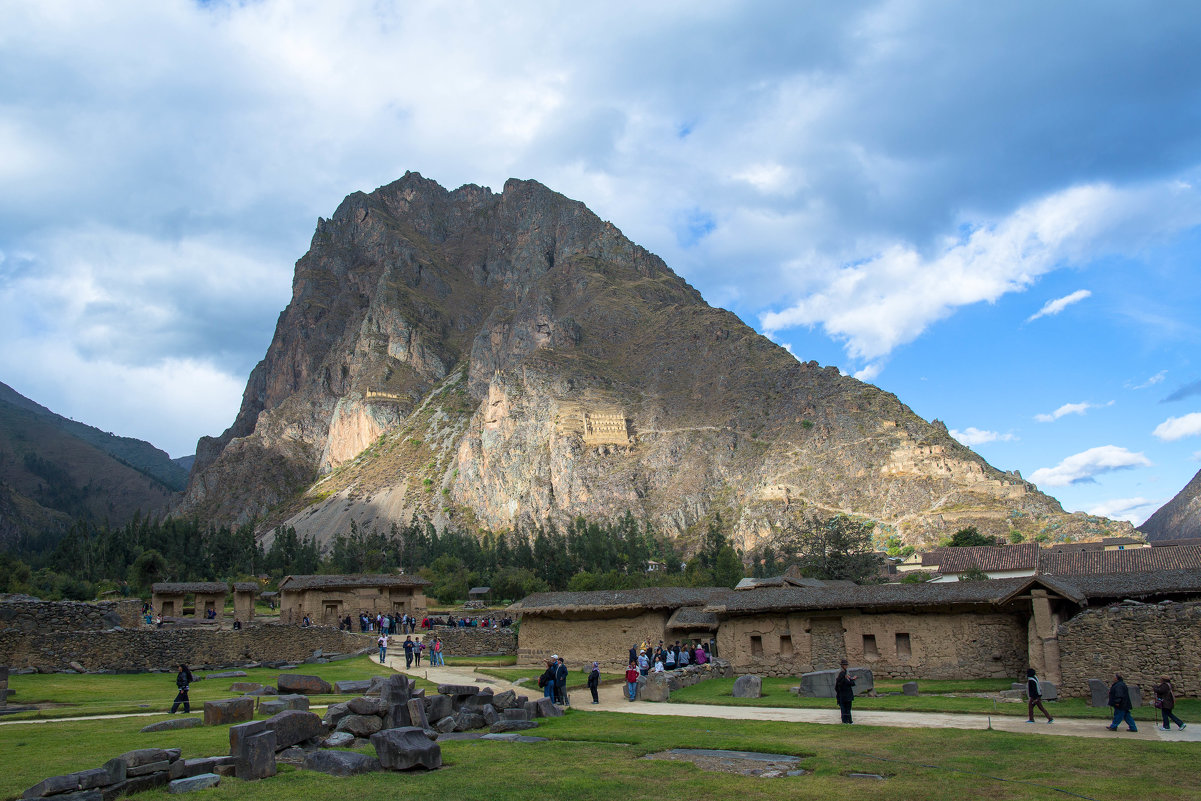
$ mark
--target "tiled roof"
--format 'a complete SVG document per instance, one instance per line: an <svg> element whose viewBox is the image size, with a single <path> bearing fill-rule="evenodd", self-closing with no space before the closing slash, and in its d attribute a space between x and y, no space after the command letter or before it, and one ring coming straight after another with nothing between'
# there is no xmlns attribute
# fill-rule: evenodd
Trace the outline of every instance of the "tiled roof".
<svg viewBox="0 0 1201 801"><path fill-rule="evenodd" d="M229 586L223 582L158 582L151 586L152 593L168 595L175 594L216 594L221 593L228 594Z"/></svg>
<svg viewBox="0 0 1201 801"><path fill-rule="evenodd" d="M1059 553L1043 552L1040 557L1039 572L1062 576L1095 575L1114 573L1138 573L1152 571L1201 569L1201 546L1182 546L1176 547L1141 548L1116 551L1099 551Z"/></svg>
<svg viewBox="0 0 1201 801"><path fill-rule="evenodd" d="M1153 547L1167 547L1192 546L1201 545L1201 538L1184 538L1182 539L1174 539L1151 541L1148 543Z"/></svg>
<svg viewBox="0 0 1201 801"><path fill-rule="evenodd" d="M626 590L615 590L580 592L558 592L536 593L528 596L509 608L525 615L536 614L554 614L581 611L613 611L647 609L675 609L687 606L703 606L715 598L734 592L728 588L710 587L693 588L673 587L654 587Z"/></svg>
<svg viewBox="0 0 1201 801"><path fill-rule="evenodd" d="M390 574L391 575L300 575L286 577L279 585L280 591L290 591L320 589L330 590L367 587L424 586L431 582L418 576Z"/></svg>
<svg viewBox="0 0 1201 801"><path fill-rule="evenodd" d="M933 562L940 573L958 573L973 568L977 568L986 572L1023 570L1035 570L1039 559L1039 547L1037 542L1017 545L999 546L954 547L937 549L938 553L934 555L937 560ZM923 566L930 565L923 554Z"/></svg>

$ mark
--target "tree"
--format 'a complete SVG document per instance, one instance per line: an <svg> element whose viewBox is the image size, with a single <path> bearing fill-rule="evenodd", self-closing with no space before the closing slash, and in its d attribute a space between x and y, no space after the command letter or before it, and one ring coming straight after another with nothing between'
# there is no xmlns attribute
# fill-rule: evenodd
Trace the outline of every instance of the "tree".
<svg viewBox="0 0 1201 801"><path fill-rule="evenodd" d="M900 583L905 584L923 583L931 580L934 576L933 572L923 571L910 571L902 574Z"/></svg>
<svg viewBox="0 0 1201 801"><path fill-rule="evenodd" d="M991 536L981 534L974 525L959 530L954 534L948 543L949 547L994 546L999 544L996 538Z"/></svg>
<svg viewBox="0 0 1201 801"><path fill-rule="evenodd" d="M989 576L978 566L973 566L959 573L959 581L980 581L989 580Z"/></svg>
<svg viewBox="0 0 1201 801"><path fill-rule="evenodd" d="M718 551L713 570L714 585L732 588L745 576L745 569L737 554L731 546L726 545Z"/></svg>
<svg viewBox="0 0 1201 801"><path fill-rule="evenodd" d="M156 550L150 549L138 556L128 571L128 583L138 589L139 593L144 594L153 583L160 581L167 577L168 567L166 559Z"/></svg>
<svg viewBox="0 0 1201 801"><path fill-rule="evenodd" d="M831 580L849 580L858 583L869 582L878 578L882 558L874 551L872 539L873 522L854 520L842 514L823 520L814 516L807 519L800 526L790 525L782 539L789 553L795 554L802 574L807 577Z"/></svg>

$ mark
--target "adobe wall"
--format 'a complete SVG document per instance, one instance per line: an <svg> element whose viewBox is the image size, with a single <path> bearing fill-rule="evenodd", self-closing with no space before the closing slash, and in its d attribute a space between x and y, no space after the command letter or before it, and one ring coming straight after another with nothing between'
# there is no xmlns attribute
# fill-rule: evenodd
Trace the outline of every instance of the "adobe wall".
<svg viewBox="0 0 1201 801"><path fill-rule="evenodd" d="M1170 675L1177 696L1201 697L1201 675L1196 671L1201 662L1201 602L1176 603L1166 602L1162 604L1118 605L1103 609L1087 609L1058 626L1062 684L1059 689L1060 695L1071 697L1089 697L1087 679L1100 679L1111 684L1114 673L1121 673L1128 684L1144 687L1144 699L1148 698L1146 689L1159 683L1159 676Z"/></svg>
<svg viewBox="0 0 1201 801"><path fill-rule="evenodd" d="M870 667L876 677L912 679L1015 677L1024 675L1027 658L1027 625L1017 615L968 613L880 614L846 613L840 617L791 614L750 616L723 620L718 635L718 654L731 662L736 672L773 676L790 676L816 670L836 668L844 656L854 666ZM909 652L906 656L897 635L908 635ZM865 635L874 638L875 652L866 647Z"/></svg>
<svg viewBox="0 0 1201 801"><path fill-rule="evenodd" d="M444 655L453 656L476 656L486 654L499 654L510 655L518 653L518 644L517 635L511 628L489 629L466 627L447 627L437 626L432 632L422 635L427 647L427 655L436 635L443 641Z"/></svg>
<svg viewBox="0 0 1201 801"><path fill-rule="evenodd" d="M0 631L10 630L28 632L98 631L119 626L126 629L138 628L143 625L141 614L142 601L138 599L123 599L115 601L102 601L89 603L68 601L14 600L0 601Z"/></svg>
<svg viewBox="0 0 1201 801"><path fill-rule="evenodd" d="M628 666L628 653L631 646L645 641L656 644L661 640L667 640L666 625L670 611L648 611L623 617L578 619L552 617L544 615L524 615L521 622L517 654L519 665L539 665L553 654L563 656L568 666L574 669L597 660L605 671L622 671Z"/></svg>
<svg viewBox="0 0 1201 801"><path fill-rule="evenodd" d="M302 661L318 649L331 653L349 653L374 644L373 639L326 627L303 628L276 624L251 625L237 632L195 628L54 632L25 632L12 629L0 631L0 663L15 668L67 669L70 661L80 662L87 670L131 670L170 669L181 663L217 665L266 661Z"/></svg>
<svg viewBox="0 0 1201 801"><path fill-rule="evenodd" d="M351 616L354 623L359 614L364 612L371 616L378 614L424 616L426 608L426 596L420 587L361 587L335 590L309 590L285 591L281 593L280 616L281 622L299 623L307 613L312 622L336 626L338 617ZM338 612L327 615L326 606L331 603L337 605Z"/></svg>

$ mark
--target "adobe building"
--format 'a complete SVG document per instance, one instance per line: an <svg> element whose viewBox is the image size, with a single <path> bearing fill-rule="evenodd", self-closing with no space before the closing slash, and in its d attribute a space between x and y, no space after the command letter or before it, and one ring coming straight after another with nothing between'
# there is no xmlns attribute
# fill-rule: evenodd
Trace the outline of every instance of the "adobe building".
<svg viewBox="0 0 1201 801"><path fill-rule="evenodd" d="M424 589L430 582L417 576L403 575L299 575L286 577L279 585L281 622L299 624L307 615L313 624L337 625L338 621L348 615L355 619L361 612L373 617L377 614L423 616L427 605Z"/></svg>
<svg viewBox="0 0 1201 801"><path fill-rule="evenodd" d="M556 654L563 656L568 665L576 666L598 661L604 670L622 670L627 666L629 648L643 642L654 645L688 639L709 640L717 627L717 617L704 611L705 604L733 591L726 588L705 587L693 588L664 587L614 591L564 592L535 593L509 607L509 611L521 618L518 648L518 665L537 665Z"/></svg>
<svg viewBox="0 0 1201 801"><path fill-rule="evenodd" d="M184 617L184 611L187 606L188 596L192 596L192 616L199 620L210 619L208 615L212 612L217 621L223 620L225 599L229 592L229 586L223 582L160 582L152 585L152 608L164 618Z"/></svg>
<svg viewBox="0 0 1201 801"><path fill-rule="evenodd" d="M233 582L234 619L242 623L247 623L253 620L255 599L261 590L260 585L256 582Z"/></svg>

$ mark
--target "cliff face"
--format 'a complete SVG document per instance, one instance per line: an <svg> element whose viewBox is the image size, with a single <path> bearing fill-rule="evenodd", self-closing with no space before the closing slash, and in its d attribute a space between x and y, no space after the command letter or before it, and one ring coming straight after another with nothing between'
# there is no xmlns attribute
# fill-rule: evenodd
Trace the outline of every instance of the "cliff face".
<svg viewBox="0 0 1201 801"><path fill-rule="evenodd" d="M894 396L813 362L801 363L724 310L714 309L663 263L582 206L534 182L510 180L500 195L472 185L450 192L412 172L389 187L348 197L330 220L320 220L309 252L297 262L292 301L281 316L269 352L250 377L238 417L224 435L200 440L183 510L233 522L258 515L325 538L355 522L382 527L422 510L438 521L503 528L522 521L634 514L683 535L717 511L747 546L802 514L842 512L869 517L913 543L926 542L969 524L1000 535L1012 529L1061 537L1128 532L1129 524L1063 513L1059 504L1013 474L1001 473L951 438L944 427L918 418Z"/></svg>
<svg viewBox="0 0 1201 801"><path fill-rule="evenodd" d="M1139 527L1149 541L1194 538L1201 538L1201 471L1199 471L1189 483L1173 498L1158 510Z"/></svg>

